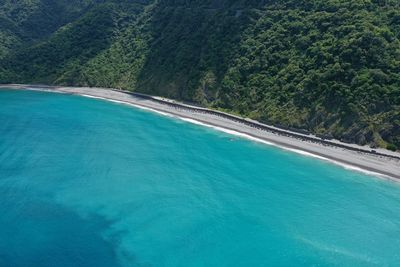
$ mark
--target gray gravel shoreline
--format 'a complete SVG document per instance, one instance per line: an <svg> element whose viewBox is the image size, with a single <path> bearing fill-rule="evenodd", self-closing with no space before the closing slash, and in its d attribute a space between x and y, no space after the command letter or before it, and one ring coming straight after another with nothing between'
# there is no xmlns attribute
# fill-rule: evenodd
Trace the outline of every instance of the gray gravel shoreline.
<svg viewBox="0 0 400 267"><path fill-rule="evenodd" d="M9 84L7 85L0 85L0 89L27 89L74 94L99 98L107 100L116 101L149 109L170 114L181 118L193 120L211 126L217 127L245 135L245 137L270 143L283 148L294 150L301 153L315 156L349 168L370 173L370 174L393 180L399 181L400 177L400 153L392 152L381 149L376 149L372 154L370 148L351 144L342 143L336 140L331 140L327 141L314 136L286 130L263 124L221 112L210 110L203 108L180 103L168 99L137 94L134 94L114 89L81 87L71 87L36 85L29 85Z"/></svg>

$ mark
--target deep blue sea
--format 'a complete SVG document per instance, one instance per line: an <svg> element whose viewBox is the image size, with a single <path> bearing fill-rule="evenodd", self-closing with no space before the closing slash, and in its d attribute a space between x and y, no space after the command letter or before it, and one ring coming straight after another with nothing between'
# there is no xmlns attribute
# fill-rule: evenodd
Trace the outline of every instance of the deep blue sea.
<svg viewBox="0 0 400 267"><path fill-rule="evenodd" d="M274 147L242 139L208 128L123 105L77 96L28 91L0 90L0 266L21 267L43 267L216 266L400 266L400 185L346 169L317 159L303 156Z"/></svg>

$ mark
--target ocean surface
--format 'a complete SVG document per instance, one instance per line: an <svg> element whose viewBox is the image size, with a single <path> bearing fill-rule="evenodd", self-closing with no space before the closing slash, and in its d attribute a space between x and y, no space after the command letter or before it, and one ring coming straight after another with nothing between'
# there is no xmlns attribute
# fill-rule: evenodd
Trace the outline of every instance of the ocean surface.
<svg viewBox="0 0 400 267"><path fill-rule="evenodd" d="M211 129L154 113L114 103L77 96L28 91L0 90L0 266L21 267L61 267L196 266L400 266L400 184L345 169L327 162L236 137Z"/></svg>

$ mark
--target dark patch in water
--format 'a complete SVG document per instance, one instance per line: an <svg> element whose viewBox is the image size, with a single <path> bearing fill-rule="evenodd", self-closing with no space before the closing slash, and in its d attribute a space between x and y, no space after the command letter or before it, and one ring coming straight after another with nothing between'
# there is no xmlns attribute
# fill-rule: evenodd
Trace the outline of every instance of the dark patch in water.
<svg viewBox="0 0 400 267"><path fill-rule="evenodd" d="M52 267L62 267L66 266L83 267L95 266L100 267L120 267L112 244L102 238L101 234L111 223L95 215L85 219L70 210L60 205L46 201L12 190L3 190L2 199L0 205L1 214L0 219L0 266L25 267L29 266Z"/></svg>

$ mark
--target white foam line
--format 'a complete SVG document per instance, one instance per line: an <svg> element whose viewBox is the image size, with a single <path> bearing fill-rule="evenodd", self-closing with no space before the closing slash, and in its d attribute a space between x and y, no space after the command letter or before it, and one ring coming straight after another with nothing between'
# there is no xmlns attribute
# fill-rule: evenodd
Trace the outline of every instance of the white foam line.
<svg viewBox="0 0 400 267"><path fill-rule="evenodd" d="M165 116L177 118L186 122L210 128L233 135L240 137L260 143L273 146L305 156L310 157L316 158L322 160L338 165L346 169L355 171L374 176L377 176L392 180L390 176L375 172L366 170L352 165L347 164L331 159L308 152L297 149L290 148L271 142L243 133L236 131L213 125L201 122L195 119L187 118L164 112L151 108L131 103L124 101L116 100L108 98L84 94L79 94L86 97L87 97L105 100L113 102L127 105L136 107L145 110L154 112Z"/></svg>
<svg viewBox="0 0 400 267"><path fill-rule="evenodd" d="M85 97L98 99L105 100L116 103L132 106L140 109L149 111L157 113L165 116L172 117L178 117L168 113L164 112L154 109L142 106L143 105L134 104L129 102L118 100L111 99L109 98L95 96L91 95L81 94L80 95Z"/></svg>
<svg viewBox="0 0 400 267"><path fill-rule="evenodd" d="M99 99L121 104L132 106L140 109L157 113L164 116L172 117L194 124L200 125L233 135L237 136L260 143L273 146L305 156L310 157L316 158L322 160L338 165L346 169L355 171L374 176L378 176L384 178L392 180L397 180L389 176L379 173L363 169L362 168L347 164L331 159L308 152L297 149L295 149L284 146L255 137L244 133L205 123L199 121L194 119L179 116L166 112L159 111L159 110L128 102L120 100L111 99L111 98L89 95L88 94L65 91L57 91L63 93L75 93L82 96L90 98ZM49 90L32 88L28 88L29 90L33 90L51 92L58 92L55 90Z"/></svg>
<svg viewBox="0 0 400 267"><path fill-rule="evenodd" d="M347 164L331 159L321 156L308 152L297 149L290 148L271 142L243 133L228 129L204 123L193 119L184 118L176 116L180 119L194 124L195 124L207 127L233 135L248 139L256 142L265 144L270 145L305 156L311 157L330 162L343 167L346 169L352 170L360 172L371 175L383 177L390 179L393 179L386 175L379 173L371 171L366 170L358 167Z"/></svg>

